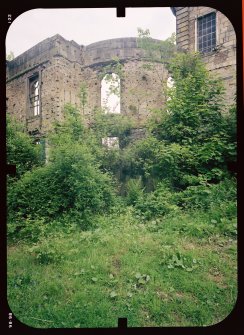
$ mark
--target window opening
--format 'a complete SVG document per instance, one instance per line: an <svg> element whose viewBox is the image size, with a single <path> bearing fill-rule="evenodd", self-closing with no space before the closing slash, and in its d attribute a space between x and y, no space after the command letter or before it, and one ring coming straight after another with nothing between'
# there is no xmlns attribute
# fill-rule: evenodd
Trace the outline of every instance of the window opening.
<svg viewBox="0 0 244 335"><path fill-rule="evenodd" d="M35 116L41 115L40 114L40 92L39 81L39 77L37 74L29 79L29 94L30 106L31 114Z"/></svg>
<svg viewBox="0 0 244 335"><path fill-rule="evenodd" d="M104 109L105 113L120 113L120 79L118 75L114 73L110 73L112 74L106 74L102 80L101 85L101 107Z"/></svg>

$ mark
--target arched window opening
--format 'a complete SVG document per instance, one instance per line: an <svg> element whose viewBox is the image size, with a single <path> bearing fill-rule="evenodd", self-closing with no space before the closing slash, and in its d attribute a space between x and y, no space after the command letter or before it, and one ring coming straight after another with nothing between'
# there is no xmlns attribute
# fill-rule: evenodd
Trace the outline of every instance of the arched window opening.
<svg viewBox="0 0 244 335"><path fill-rule="evenodd" d="M101 85L101 106L104 110L105 113L120 113L120 79L118 75L114 73L110 73L112 74L106 74L102 80Z"/></svg>

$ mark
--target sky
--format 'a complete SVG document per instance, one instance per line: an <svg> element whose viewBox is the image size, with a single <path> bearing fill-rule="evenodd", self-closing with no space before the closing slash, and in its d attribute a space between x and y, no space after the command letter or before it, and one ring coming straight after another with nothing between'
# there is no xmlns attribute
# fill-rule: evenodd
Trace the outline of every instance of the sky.
<svg viewBox="0 0 244 335"><path fill-rule="evenodd" d="M152 38L159 39L167 39L175 31L176 25L175 18L169 7L153 8L126 8L126 18L120 18L116 17L116 8L107 8L55 9L33 9L23 13L14 20L9 28L6 38L6 53L13 52L15 57L32 47L43 40L56 34L59 34L68 40L73 40L79 44L84 45L88 45L95 42L113 38L126 37L137 37L137 28L149 29Z"/></svg>

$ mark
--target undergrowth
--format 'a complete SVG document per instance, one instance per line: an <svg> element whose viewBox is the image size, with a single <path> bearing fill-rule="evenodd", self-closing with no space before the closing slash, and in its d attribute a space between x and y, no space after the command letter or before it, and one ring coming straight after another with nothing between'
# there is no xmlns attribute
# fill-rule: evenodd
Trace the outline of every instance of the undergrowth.
<svg viewBox="0 0 244 335"><path fill-rule="evenodd" d="M8 299L11 310L20 321L33 327L44 328L117 327L118 317L127 317L129 327L166 326L204 326L214 324L225 318L232 310L236 300L237 290L236 237L236 223L234 217L220 221L213 219L211 211L201 211L183 212L146 221L141 220L133 206L105 215L94 216L93 229L82 231L78 224L67 226L65 231L57 222L50 223L48 231L43 230L39 238L32 242L25 240L18 244L12 244L8 251Z"/></svg>

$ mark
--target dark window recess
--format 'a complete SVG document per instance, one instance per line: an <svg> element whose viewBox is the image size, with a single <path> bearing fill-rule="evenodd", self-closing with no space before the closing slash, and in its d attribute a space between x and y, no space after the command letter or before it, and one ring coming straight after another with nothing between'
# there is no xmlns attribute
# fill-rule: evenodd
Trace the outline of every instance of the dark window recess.
<svg viewBox="0 0 244 335"><path fill-rule="evenodd" d="M29 98L30 108L30 112L32 116L36 116L40 115L40 92L39 77L37 74L29 79Z"/></svg>
<svg viewBox="0 0 244 335"><path fill-rule="evenodd" d="M197 37L198 51L204 53L210 52L214 50L216 46L216 13L214 12L209 14L208 14L198 18L197 23Z"/></svg>

